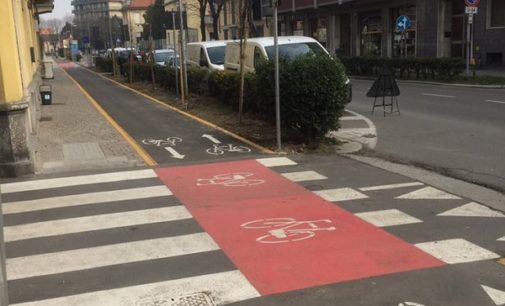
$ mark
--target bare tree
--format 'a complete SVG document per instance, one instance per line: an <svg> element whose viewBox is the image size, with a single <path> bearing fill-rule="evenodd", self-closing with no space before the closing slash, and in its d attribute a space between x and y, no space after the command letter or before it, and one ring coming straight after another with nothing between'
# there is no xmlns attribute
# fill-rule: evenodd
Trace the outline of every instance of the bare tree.
<svg viewBox="0 0 505 306"><path fill-rule="evenodd" d="M219 20L220 14L223 8L226 1L227 0L208 0L211 14L212 18L213 28L213 35L212 39L219 40L219 35L218 30Z"/></svg>
<svg viewBox="0 0 505 306"><path fill-rule="evenodd" d="M240 83L239 106L239 123L242 123L243 108L244 100L245 78L245 71L244 67L245 57L245 50L248 36L249 32L249 26L251 19L251 6L252 0L239 0L239 29L240 51L240 70L239 68L240 76Z"/></svg>

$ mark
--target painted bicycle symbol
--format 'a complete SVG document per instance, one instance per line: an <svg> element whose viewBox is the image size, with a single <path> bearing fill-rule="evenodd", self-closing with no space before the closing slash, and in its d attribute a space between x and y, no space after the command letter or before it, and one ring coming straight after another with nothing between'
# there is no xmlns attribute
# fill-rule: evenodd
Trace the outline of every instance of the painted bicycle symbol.
<svg viewBox="0 0 505 306"><path fill-rule="evenodd" d="M156 139L150 138L142 140L142 143L148 145L153 145L158 147L165 146L176 146L176 144L182 142L182 139L178 137L168 137L165 139Z"/></svg>
<svg viewBox="0 0 505 306"><path fill-rule="evenodd" d="M230 152L245 153L251 152L251 149L247 147L243 146L236 146L231 144L225 145L214 144L212 148L207 149L206 152L213 155L222 155L226 152Z"/></svg>
<svg viewBox="0 0 505 306"><path fill-rule="evenodd" d="M216 185L220 185L228 187L239 187L252 186L262 184L266 181L259 179L255 179L249 178L254 175L253 173L243 172L238 173L232 173L222 174L216 175L211 178L205 179L198 179L196 185L199 186Z"/></svg>
<svg viewBox="0 0 505 306"><path fill-rule="evenodd" d="M256 241L260 243L277 243L294 242L308 239L314 237L317 231L333 231L337 228L333 226L324 227L325 224L330 224L333 222L328 219L323 219L311 221L298 221L293 218L269 218L267 219L261 219L244 223L240 227L247 229L268 229L267 234L257 238ZM319 225L323 223L323 227Z"/></svg>

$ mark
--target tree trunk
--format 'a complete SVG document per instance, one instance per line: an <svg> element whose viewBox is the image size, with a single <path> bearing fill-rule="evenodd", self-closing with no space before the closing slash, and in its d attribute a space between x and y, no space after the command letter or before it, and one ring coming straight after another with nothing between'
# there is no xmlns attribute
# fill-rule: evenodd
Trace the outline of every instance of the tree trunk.
<svg viewBox="0 0 505 306"><path fill-rule="evenodd" d="M245 78L244 60L245 62L245 50L247 41L248 33L248 25L247 20L249 8L248 4L247 4L249 0L244 4L244 0L240 0L239 8L243 11L240 12L240 33L239 31L240 39L240 81L239 104L239 124L243 123L242 122L243 108L244 100Z"/></svg>

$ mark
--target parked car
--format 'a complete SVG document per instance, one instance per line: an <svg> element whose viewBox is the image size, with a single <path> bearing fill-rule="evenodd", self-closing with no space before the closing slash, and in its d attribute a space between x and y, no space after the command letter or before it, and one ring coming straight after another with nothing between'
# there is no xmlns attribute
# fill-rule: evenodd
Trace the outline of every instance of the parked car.
<svg viewBox="0 0 505 306"><path fill-rule="evenodd" d="M211 70L224 70L224 62L226 45L228 41L209 41L207 42L202 42L188 43L187 47L187 51L188 55L186 60L188 65L198 67L207 68Z"/></svg>
<svg viewBox="0 0 505 306"><path fill-rule="evenodd" d="M159 49L152 51L153 55L150 53L147 54L147 58L150 60L154 54L154 63L158 65L165 66L169 59L175 56L175 50L173 49Z"/></svg>
<svg viewBox="0 0 505 306"><path fill-rule="evenodd" d="M282 36L278 38L279 52L279 57L293 59L299 56L310 53L318 55L330 56L328 52L319 42L312 38L301 36ZM261 60L268 59L273 59L275 51L274 46L274 41L273 37L265 37L261 38L252 38L247 40L245 48L245 58L244 67L246 72L254 72L256 66ZM226 44L224 69L232 71L239 71L240 67L240 45L238 41L233 41ZM348 93L348 104L352 99L352 85L347 75L344 75Z"/></svg>
<svg viewBox="0 0 505 306"><path fill-rule="evenodd" d="M134 49L124 49L126 50L119 51L117 55L117 61L120 67L120 73L125 76L126 72L124 66L129 62L131 53L133 56L133 61L137 61L137 62L141 60L141 58L136 52Z"/></svg>

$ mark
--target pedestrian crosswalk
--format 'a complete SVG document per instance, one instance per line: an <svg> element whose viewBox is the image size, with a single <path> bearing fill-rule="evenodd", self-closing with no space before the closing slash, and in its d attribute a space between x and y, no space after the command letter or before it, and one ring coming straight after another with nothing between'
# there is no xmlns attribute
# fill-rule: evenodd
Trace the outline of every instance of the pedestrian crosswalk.
<svg viewBox="0 0 505 306"><path fill-rule="evenodd" d="M214 239L192 215L193 210L179 201L177 189L170 188L158 178L160 171L149 169L133 170L7 183L0 186L3 197L4 229L7 257L10 305L34 306L87 305L149 306L222 305L259 297L261 292L229 255L219 239ZM475 241L456 231L454 237L433 239L429 226L437 220L465 217L483 217L504 221L502 213L419 182L400 180L375 185L367 183L350 186L337 183L324 165L317 169L310 169L286 157L257 159L258 163L274 172L284 181L288 180L304 187L326 201L341 205L358 218L378 227L403 233L402 229L412 227L417 235L422 227L426 235L401 237L409 244L446 264L458 264L496 259L500 257L495 247ZM426 205L438 200L440 208L429 215L412 209L413 205ZM492 241L499 243L505 241L503 230ZM239 236L231 234L225 240L228 244ZM244 185L230 185L231 190L239 190ZM268 187L268 177L255 177L265 180ZM388 194L388 200L384 202L384 194Z"/></svg>
<svg viewBox="0 0 505 306"><path fill-rule="evenodd" d="M5 223L4 231L7 253L7 272L11 305L38 305L43 306L66 305L176 305L174 301L191 300L193 295L204 294L208 296L209 306L213 303L226 304L259 296L258 292L234 266L214 241L198 224L186 208L175 198L170 190L158 180L155 172L149 168L139 170L55 178L3 184L1 190L5 200L3 204ZM82 216L67 212L75 210L87 213Z"/></svg>

